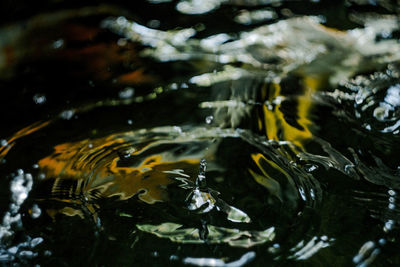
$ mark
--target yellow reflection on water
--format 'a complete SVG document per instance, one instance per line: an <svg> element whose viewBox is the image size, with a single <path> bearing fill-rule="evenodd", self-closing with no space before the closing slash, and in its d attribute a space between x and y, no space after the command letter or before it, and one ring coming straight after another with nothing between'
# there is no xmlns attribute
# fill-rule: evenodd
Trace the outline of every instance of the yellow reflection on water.
<svg viewBox="0 0 400 267"><path fill-rule="evenodd" d="M300 88L305 92L301 96L297 97L297 116L296 121L300 127L296 127L290 124L286 121L285 116L281 109L281 105L280 101L276 101L279 97L284 98L285 96L281 94L282 89L280 83L271 83L268 88L266 84L262 89L262 99L266 100L269 103L275 102L277 104L272 108L268 107L268 105L263 105L263 110L265 129L265 133L268 138L278 141L288 141L295 145L301 149L304 149L304 144L313 137L310 130L311 122L309 118L310 112L312 108L312 96L316 91L320 89L323 83L323 79L316 77L307 76L303 78L304 88ZM262 121L259 121L259 129L261 126Z"/></svg>
<svg viewBox="0 0 400 267"><path fill-rule="evenodd" d="M262 115L258 119L258 129L264 132L268 139L278 141L288 141L290 149L296 154L301 151L305 150L304 146L314 137L310 129L312 125L310 118L310 114L312 110L312 96L316 91L321 89L326 82L324 77L305 76L301 79L303 88L298 88L303 92L301 96L296 96L296 126L286 120L285 115L281 108L282 99L285 99L285 95L282 94L281 84L274 82L263 86L261 90L261 99L266 102L262 107ZM267 159L262 153L255 153L250 156L257 167L257 171L249 169L250 174L256 182L266 188L273 195L282 201L282 196L281 183L276 178L276 170L282 177L286 177L287 182L293 185L293 181L289 174L272 161ZM284 155L290 159L290 154Z"/></svg>

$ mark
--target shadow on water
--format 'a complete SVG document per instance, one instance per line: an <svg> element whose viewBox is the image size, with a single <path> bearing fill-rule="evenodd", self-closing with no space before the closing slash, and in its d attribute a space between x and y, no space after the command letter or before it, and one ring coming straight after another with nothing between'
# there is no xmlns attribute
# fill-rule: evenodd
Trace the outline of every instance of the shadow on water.
<svg viewBox="0 0 400 267"><path fill-rule="evenodd" d="M188 1L149 0L132 3L118 1L111 3L54 1L38 3L23 1L1 3L0 50L1 123L0 158L1 187L0 262L6 266L79 266L83 265L104 266L186 265L201 266L395 266L400 264L398 239L400 216L397 200L400 187L399 141L400 119L400 55L398 5L395 1L280 1L220 0Z"/></svg>

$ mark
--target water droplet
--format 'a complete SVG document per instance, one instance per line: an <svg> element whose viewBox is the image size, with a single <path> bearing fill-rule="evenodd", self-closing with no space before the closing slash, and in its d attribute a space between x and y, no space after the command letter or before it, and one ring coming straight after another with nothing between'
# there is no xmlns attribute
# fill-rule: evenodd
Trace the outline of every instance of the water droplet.
<svg viewBox="0 0 400 267"><path fill-rule="evenodd" d="M38 205L36 204L35 203L32 207L31 212L31 217L34 219L39 218L42 212Z"/></svg>
<svg viewBox="0 0 400 267"><path fill-rule="evenodd" d="M1 140L0 141L0 145L3 146L3 147L8 145L8 144L7 140L3 139Z"/></svg>
<svg viewBox="0 0 400 267"><path fill-rule="evenodd" d="M33 96L33 100L35 103L41 105L39 104L44 104L46 101L46 96L43 94L38 94L40 93L36 94Z"/></svg>
<svg viewBox="0 0 400 267"><path fill-rule="evenodd" d="M352 174L354 171L354 167L356 166L349 164L348 164L344 166L344 171L348 174Z"/></svg>
<svg viewBox="0 0 400 267"><path fill-rule="evenodd" d="M382 246L386 244L386 240L384 238L380 238L382 239L379 239L378 243Z"/></svg>
<svg viewBox="0 0 400 267"><path fill-rule="evenodd" d="M393 210L394 210L396 206L392 203L389 203L388 205L388 209Z"/></svg>
<svg viewBox="0 0 400 267"><path fill-rule="evenodd" d="M120 91L119 93L119 97L122 99L127 99L132 97L133 96L135 91L134 88L130 87L126 87L126 88Z"/></svg>
<svg viewBox="0 0 400 267"><path fill-rule="evenodd" d="M59 49L64 45L64 41L63 39L59 39L53 42L53 48L55 49Z"/></svg>
<svg viewBox="0 0 400 267"><path fill-rule="evenodd" d="M214 118L213 116L207 116L205 120L207 124L211 124Z"/></svg>
<svg viewBox="0 0 400 267"><path fill-rule="evenodd" d="M133 122L132 120L128 120L127 122L130 126L131 124L132 126Z"/></svg>
<svg viewBox="0 0 400 267"><path fill-rule="evenodd" d="M177 90L178 89L178 85L176 83L172 83L170 86L170 89L173 90Z"/></svg>
<svg viewBox="0 0 400 267"><path fill-rule="evenodd" d="M71 119L74 115L75 114L74 110L63 110L65 111L61 112L60 117L67 120Z"/></svg>
<svg viewBox="0 0 400 267"><path fill-rule="evenodd" d="M390 189L389 191L388 189L388 194L391 196L395 196L396 194L396 192L394 190Z"/></svg>
<svg viewBox="0 0 400 267"><path fill-rule="evenodd" d="M181 88L185 89L189 87L188 86L186 83L182 83L181 86Z"/></svg>
<svg viewBox="0 0 400 267"><path fill-rule="evenodd" d="M152 254L153 257L158 257L159 255L160 254L156 251L152 252Z"/></svg>
<svg viewBox="0 0 400 267"><path fill-rule="evenodd" d="M389 220L385 223L384 230L386 232L392 230L394 225L394 221L393 220Z"/></svg>
<svg viewBox="0 0 400 267"><path fill-rule="evenodd" d="M38 169L39 167L39 165L38 164L34 164L31 166L35 169Z"/></svg>
<svg viewBox="0 0 400 267"><path fill-rule="evenodd" d="M196 186L202 188L206 187L206 175L205 177L206 169L206 164L207 164L205 159L202 159L200 162L200 168L198 176L196 180Z"/></svg>

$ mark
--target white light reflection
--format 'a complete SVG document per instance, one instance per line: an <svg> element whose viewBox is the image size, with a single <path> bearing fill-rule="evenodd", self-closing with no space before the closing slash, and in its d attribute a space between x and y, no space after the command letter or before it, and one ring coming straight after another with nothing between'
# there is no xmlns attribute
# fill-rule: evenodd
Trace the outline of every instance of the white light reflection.
<svg viewBox="0 0 400 267"><path fill-rule="evenodd" d="M183 259L183 263L185 264L189 264L197 266L204 266L225 267L238 267L243 266L251 261L256 257L256 253L252 251L250 251L241 256L241 258L235 261L234 261L227 263L224 261L220 259L210 258L201 258L187 257Z"/></svg>
<svg viewBox="0 0 400 267"><path fill-rule="evenodd" d="M290 250L294 252L294 254L288 257L289 259L302 260L306 260L308 259L318 252L320 249L328 247L336 240L334 238L330 238L324 235L324 236L319 237L315 236L308 242L304 246L304 240L300 241L295 247Z"/></svg>

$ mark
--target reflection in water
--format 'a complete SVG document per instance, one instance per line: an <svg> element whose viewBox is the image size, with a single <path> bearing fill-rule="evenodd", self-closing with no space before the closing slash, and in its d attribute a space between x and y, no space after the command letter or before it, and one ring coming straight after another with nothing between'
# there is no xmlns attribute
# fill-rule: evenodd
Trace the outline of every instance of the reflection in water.
<svg viewBox="0 0 400 267"><path fill-rule="evenodd" d="M154 264L176 263L203 266L241 266L253 261L255 265L304 263L313 266L347 264L366 266L376 261L384 266L388 261L380 253L397 263L399 258L390 252L397 249L399 214L397 202L399 188L398 135L400 127L400 112L398 19L394 14L351 13L347 18L357 25L348 30L336 30L321 16L295 16L285 1L152 1L147 4L155 8L159 5L178 15L168 24L155 16L146 24L146 19L125 13L124 9L105 6L60 11L53 14L41 14L26 21L0 29L0 79L12 83L35 67L34 62L42 60L75 66L74 71L65 71L63 79L88 84L90 95L81 94L82 102L60 99L60 108L53 95L31 88L30 103L50 114L46 119L19 130L9 138L1 140L0 156L5 182L10 182L10 203L0 227L0 262L29 264L30 258L51 265L46 257L55 252L54 260L69 265L70 261L60 251L74 249L85 235L90 245L79 245L79 254L88 255L88 263L100 265L148 265L143 259L153 256ZM201 20L226 11L235 27L222 25L215 28ZM118 256L115 262L104 257L106 249ZM8 174L11 168L27 169L29 173ZM393 7L382 0L378 4L390 11ZM43 78L42 87L55 87ZM62 240L69 233L73 241ZM345 255L345 262L336 255ZM85 259L73 263L82 265ZM73 91L75 83L67 89Z"/></svg>
<svg viewBox="0 0 400 267"><path fill-rule="evenodd" d="M167 171L177 169L184 171L192 169L199 164L200 159L203 155L202 147L206 147L210 141L206 140L193 140L189 137L182 136L179 128L168 128L150 131L143 131L111 135L104 138L94 139L89 139L74 143L68 143L55 146L53 154L42 159L38 163L46 178L43 183L50 188L52 198L68 201L72 199L90 201L100 198L107 198L116 197L120 200L126 200L136 195L143 201L150 204L167 199L166 187L173 182ZM44 192L47 198L49 192Z"/></svg>
<svg viewBox="0 0 400 267"><path fill-rule="evenodd" d="M164 223L160 225L137 225L138 229L158 236L164 238L168 238L172 241L180 243L186 243L193 244L206 242L211 244L216 243L227 243L234 247L249 247L271 241L275 238L274 227L269 228L263 231L240 231L237 229L231 229L209 225L207 227L207 231L208 235L206 240L202 239L198 229L194 228L182 228L182 225L171 223Z"/></svg>
<svg viewBox="0 0 400 267"><path fill-rule="evenodd" d="M253 260L256 255L256 253L252 251L250 251L241 256L238 260L227 263L225 263L225 261L219 259L211 258L198 258L186 257L183 261L184 264L190 264L198 266L230 266L232 267L237 266L241 266L245 265Z"/></svg>

